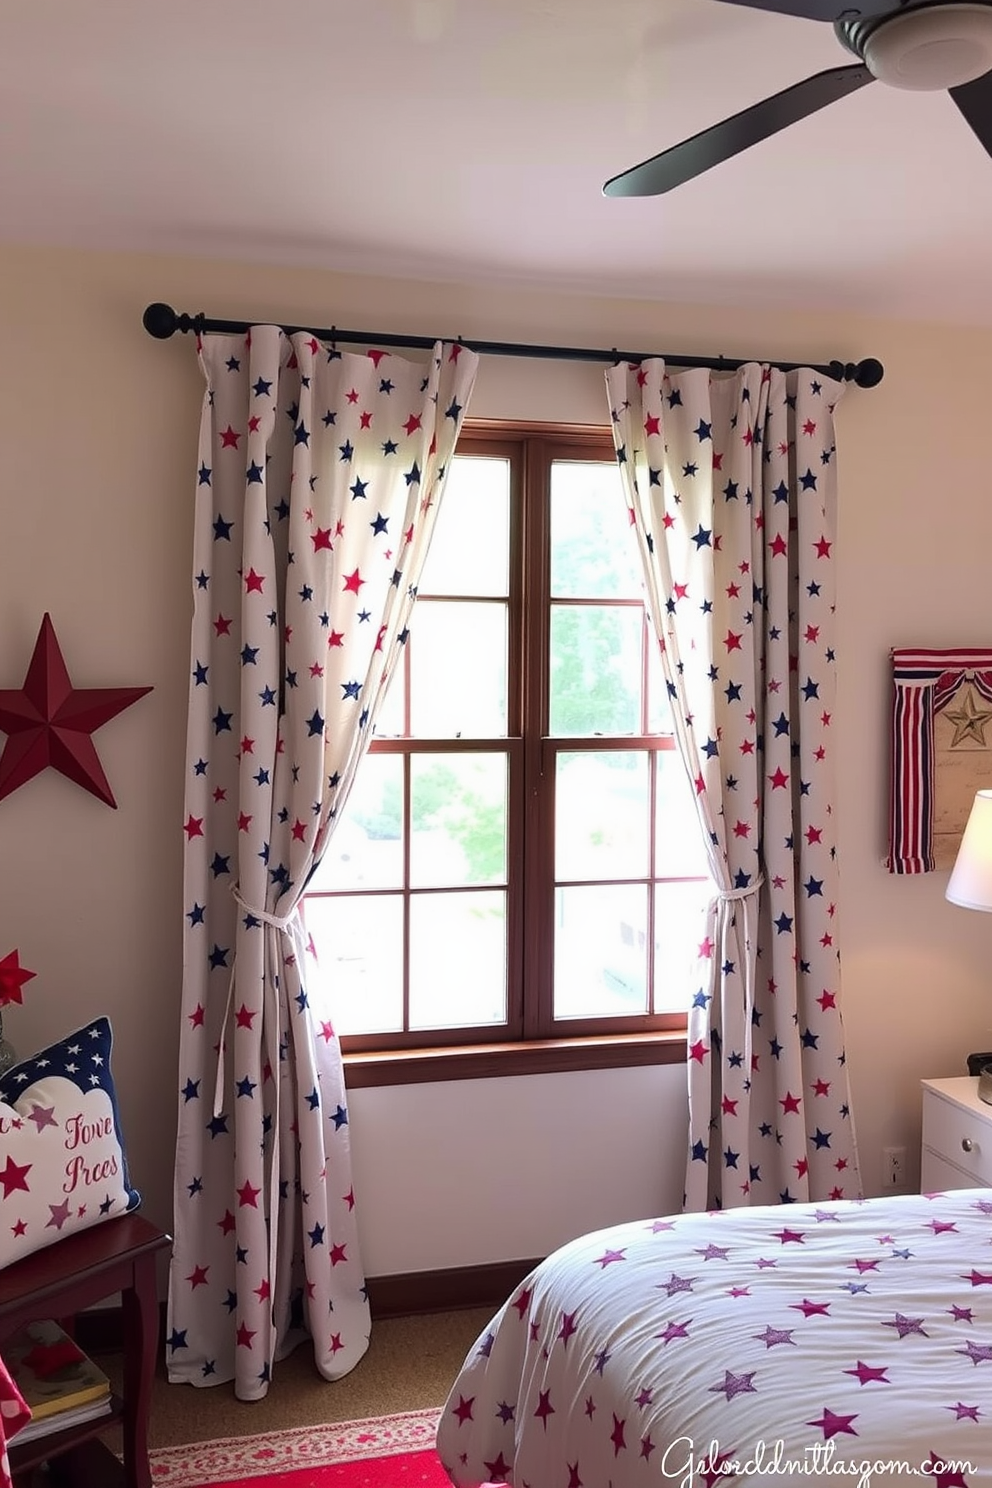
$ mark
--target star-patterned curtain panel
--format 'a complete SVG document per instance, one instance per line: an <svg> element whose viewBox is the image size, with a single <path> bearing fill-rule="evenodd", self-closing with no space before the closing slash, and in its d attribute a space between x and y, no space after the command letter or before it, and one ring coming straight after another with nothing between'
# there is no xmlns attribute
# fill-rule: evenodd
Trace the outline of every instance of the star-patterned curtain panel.
<svg viewBox="0 0 992 1488"><path fill-rule="evenodd" d="M174 1251L170 1277L167 1358L170 1379L201 1385L233 1380L240 1399L265 1395L274 1364L309 1332L320 1373L332 1380L351 1370L368 1347L370 1322L357 1236L345 1086L338 1038L312 987L313 957L296 906L339 818L399 653L479 359L460 346L436 345L429 361L413 362L379 351L343 354L312 336L259 325L246 336L206 336L198 348L206 385L200 433L194 538L192 642L185 807L185 937Z"/></svg>
<svg viewBox="0 0 992 1488"><path fill-rule="evenodd" d="M661 651L678 745L691 780L715 889L700 936L697 969L687 971L689 1136L685 1204L688 1210L860 1195L840 1006L833 730L835 685L834 590L836 470L833 410L843 386L817 375L749 364L733 375L701 369L669 374L661 360L610 367L606 380L619 465L643 564L647 599Z"/></svg>

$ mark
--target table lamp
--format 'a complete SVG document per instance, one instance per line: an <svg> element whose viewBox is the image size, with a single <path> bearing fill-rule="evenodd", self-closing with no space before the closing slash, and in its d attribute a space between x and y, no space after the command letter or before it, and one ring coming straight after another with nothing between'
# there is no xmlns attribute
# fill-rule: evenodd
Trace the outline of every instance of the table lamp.
<svg viewBox="0 0 992 1488"><path fill-rule="evenodd" d="M946 897L950 902L969 909L992 912L992 789L983 789L976 793L946 890ZM986 1104L992 1104L992 1062L981 1065L978 1075L978 1095Z"/></svg>

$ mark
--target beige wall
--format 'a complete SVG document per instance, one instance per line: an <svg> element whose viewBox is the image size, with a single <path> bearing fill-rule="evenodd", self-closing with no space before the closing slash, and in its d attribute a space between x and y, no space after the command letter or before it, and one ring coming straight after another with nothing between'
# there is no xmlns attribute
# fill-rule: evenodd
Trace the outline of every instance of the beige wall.
<svg viewBox="0 0 992 1488"><path fill-rule="evenodd" d="M878 1189L882 1145L906 1144L912 1171L919 1134L918 1078L960 1072L967 1049L992 1046L991 922L943 901L944 875L897 881L883 871L889 646L992 644L988 565L992 542L987 331L566 297L514 289L393 282L177 259L0 249L0 686L20 686L43 611L51 611L74 682L82 686L153 684L154 691L95 736L120 809L112 811L51 770L0 803L0 956L15 945L37 974L6 1030L23 1053L103 1010L116 1027L115 1067L133 1168L152 1218L170 1223L181 952L181 819L190 581L191 497L201 380L190 338L155 344L140 327L143 307L154 298L212 314L419 333L792 359L881 357L887 374L877 391L848 390L839 410L841 513L839 548L839 748L844 998L856 1119L867 1188ZM640 1070L354 1092L351 1108L366 1265L372 1275L536 1254L585 1229L679 1205L684 1127L682 1070ZM602 421L602 368L506 360L484 364L471 411L479 414ZM457 1202L449 1203L445 1175L457 1175Z"/></svg>

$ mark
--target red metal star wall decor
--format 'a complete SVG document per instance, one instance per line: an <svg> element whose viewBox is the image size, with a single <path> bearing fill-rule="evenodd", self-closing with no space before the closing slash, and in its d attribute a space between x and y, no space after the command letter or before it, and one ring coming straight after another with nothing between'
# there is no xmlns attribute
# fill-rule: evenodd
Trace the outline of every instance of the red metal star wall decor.
<svg viewBox="0 0 992 1488"><path fill-rule="evenodd" d="M151 687L77 689L71 683L49 613L45 613L24 684L20 690L0 690L0 730L8 735L0 761L0 800L51 766L113 808L117 806L90 734L150 691Z"/></svg>
<svg viewBox="0 0 992 1488"><path fill-rule="evenodd" d="M19 953L16 948L0 959L0 1009L12 1003L23 1003L21 988L27 981L34 978L37 973L22 966L19 962Z"/></svg>

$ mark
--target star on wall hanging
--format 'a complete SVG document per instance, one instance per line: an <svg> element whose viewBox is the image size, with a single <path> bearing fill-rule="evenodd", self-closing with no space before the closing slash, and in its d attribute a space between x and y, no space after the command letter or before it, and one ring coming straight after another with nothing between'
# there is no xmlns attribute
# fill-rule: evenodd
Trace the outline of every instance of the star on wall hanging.
<svg viewBox="0 0 992 1488"><path fill-rule="evenodd" d="M992 709L983 709L977 706L973 691L969 685L965 690L958 707L953 711L949 708L945 710L947 720L954 724L955 730L950 746L953 750L968 741L987 748L985 730L992 720Z"/></svg>
<svg viewBox="0 0 992 1488"><path fill-rule="evenodd" d="M71 683L50 616L46 612L22 689L0 689L0 730L8 735L0 761L0 800L50 766L116 809L116 803L91 737L93 732L147 693L152 687L76 689Z"/></svg>

